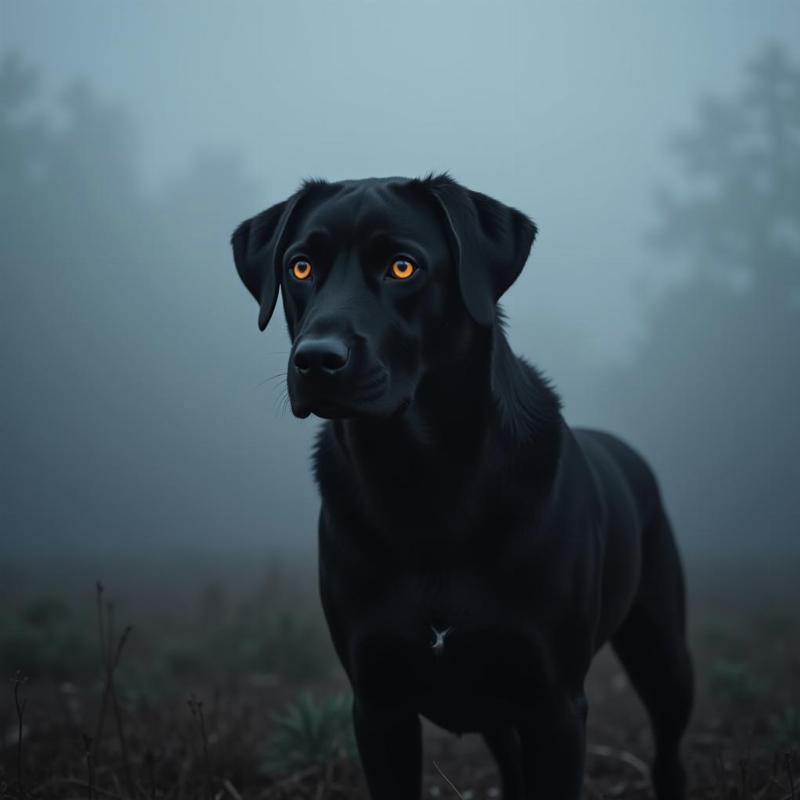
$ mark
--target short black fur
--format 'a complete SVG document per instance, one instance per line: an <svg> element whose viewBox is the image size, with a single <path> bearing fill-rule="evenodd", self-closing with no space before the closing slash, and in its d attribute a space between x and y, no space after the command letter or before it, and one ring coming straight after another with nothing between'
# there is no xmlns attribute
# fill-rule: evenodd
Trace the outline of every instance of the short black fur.
<svg viewBox="0 0 800 800"><path fill-rule="evenodd" d="M445 173L417 179L391 178L333 182L306 179L293 196L240 225L232 240L238 273L261 306L259 325L266 326L280 290L292 345L287 381L294 414L326 418L314 445L314 473L322 499L319 523L319 573L322 604L336 650L353 688L355 733L372 800L415 800L421 793L421 714L451 732L480 731L499 766L506 800L577 800L581 792L587 706L583 682L594 654L610 641L650 714L656 746L652 777L658 800L684 800L687 791L678 749L692 706L692 668L685 640L685 597L680 560L656 480L642 457L608 433L570 428L562 418L559 397L533 366L511 352L498 300L523 269L537 228L522 212L465 188Z"/></svg>

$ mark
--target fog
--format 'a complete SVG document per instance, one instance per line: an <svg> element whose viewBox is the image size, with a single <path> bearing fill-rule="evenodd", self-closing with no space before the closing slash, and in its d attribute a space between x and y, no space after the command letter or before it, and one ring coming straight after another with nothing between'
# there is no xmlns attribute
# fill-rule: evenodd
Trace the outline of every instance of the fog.
<svg viewBox="0 0 800 800"><path fill-rule="evenodd" d="M319 420L296 420L279 400L290 341L280 315L259 335L256 305L236 276L228 242L236 223L289 195L304 177L347 178L447 170L460 182L522 209L541 230L525 271L503 300L514 348L542 368L562 394L567 422L607 428L625 436L654 462L686 553L800 553L796 493L800 480L800 100L800 6L790 0L656 4L640 2L549 4L486 0L301 0L297 2L178 3L0 2L0 432L0 533L6 554L20 556L157 553L310 553L315 544L318 503L310 472L310 445Z"/></svg>

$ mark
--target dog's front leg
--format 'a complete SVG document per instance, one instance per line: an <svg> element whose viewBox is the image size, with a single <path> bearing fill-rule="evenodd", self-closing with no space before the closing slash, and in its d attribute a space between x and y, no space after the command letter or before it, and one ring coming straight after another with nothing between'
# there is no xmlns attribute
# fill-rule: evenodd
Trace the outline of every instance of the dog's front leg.
<svg viewBox="0 0 800 800"><path fill-rule="evenodd" d="M356 697L353 706L354 729L359 753L372 800L419 800L421 793L421 763L422 759L421 730L419 717L413 710L376 706Z"/></svg>
<svg viewBox="0 0 800 800"><path fill-rule="evenodd" d="M538 707L527 710L522 716L519 728L522 745L526 787L526 797L530 800L579 800L582 788L586 741L585 733L587 706L583 693L576 696L561 696L548 703L546 708Z"/></svg>

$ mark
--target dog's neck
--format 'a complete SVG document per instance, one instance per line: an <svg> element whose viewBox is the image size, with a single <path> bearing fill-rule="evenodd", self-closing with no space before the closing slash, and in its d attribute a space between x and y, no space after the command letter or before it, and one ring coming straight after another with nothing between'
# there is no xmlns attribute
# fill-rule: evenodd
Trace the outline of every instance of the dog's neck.
<svg viewBox="0 0 800 800"><path fill-rule="evenodd" d="M561 417L561 403L560 398L544 377L522 357L513 354L503 328L504 320L501 314L492 329L492 352L490 372L491 395L500 431L520 448L533 447L543 456L542 450L556 446L560 431Z"/></svg>

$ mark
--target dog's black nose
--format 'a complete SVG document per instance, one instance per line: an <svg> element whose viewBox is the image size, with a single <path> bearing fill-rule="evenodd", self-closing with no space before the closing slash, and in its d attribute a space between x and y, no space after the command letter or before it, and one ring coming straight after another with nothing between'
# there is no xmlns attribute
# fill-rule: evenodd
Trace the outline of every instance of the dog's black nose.
<svg viewBox="0 0 800 800"><path fill-rule="evenodd" d="M294 354L293 362L298 371L303 375L320 374L332 374L340 370L347 364L349 356L349 349L344 342L336 338L330 337L307 339L298 344Z"/></svg>

